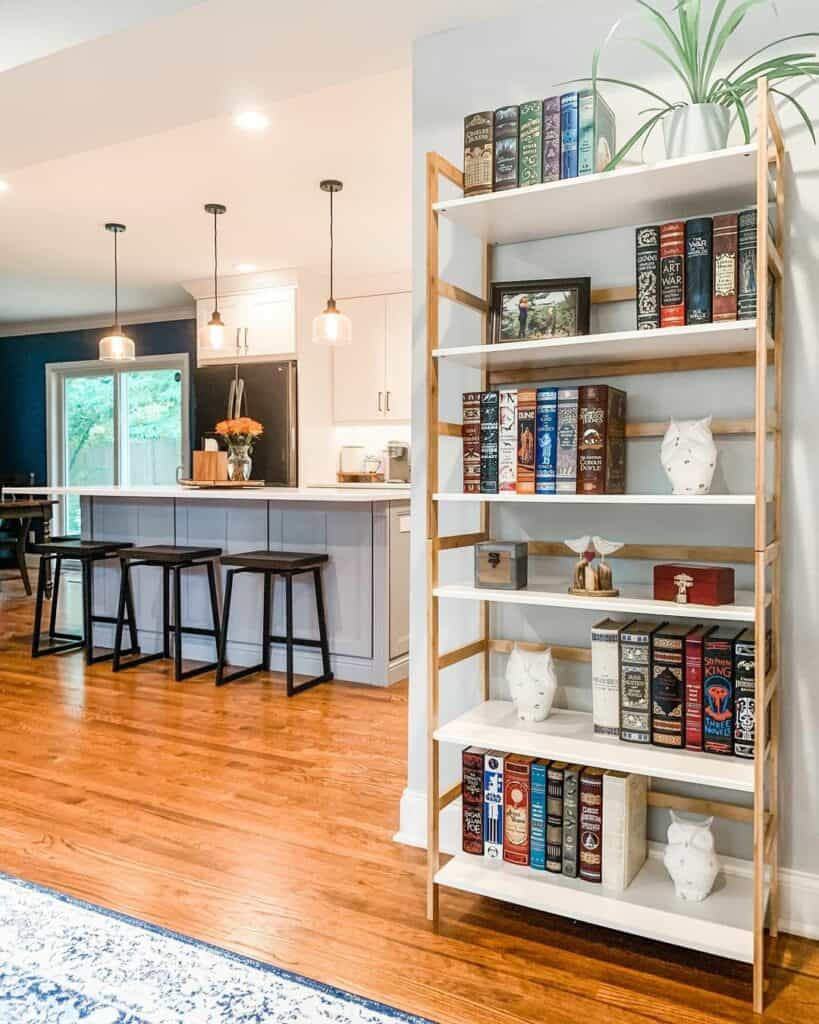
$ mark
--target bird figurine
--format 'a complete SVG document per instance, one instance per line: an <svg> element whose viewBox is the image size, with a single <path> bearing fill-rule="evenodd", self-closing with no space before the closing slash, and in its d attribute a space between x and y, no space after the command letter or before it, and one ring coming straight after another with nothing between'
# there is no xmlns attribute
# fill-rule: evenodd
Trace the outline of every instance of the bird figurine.
<svg viewBox="0 0 819 1024"><path fill-rule="evenodd" d="M623 547L623 543L610 541L598 536L585 535L578 538L564 540L565 545L579 556L573 570L572 585L568 592L581 596L585 595L604 596L617 596L619 591L614 588L611 568L605 560L606 555L611 554ZM595 556L600 556L600 564L594 565Z"/></svg>
<svg viewBox="0 0 819 1024"><path fill-rule="evenodd" d="M613 589L613 577L611 568L605 560L606 555L610 555L619 550L624 546L623 542L608 541L601 537L593 535L592 542L595 550L600 557L600 563L597 569L598 575L598 586L600 591L609 591Z"/></svg>

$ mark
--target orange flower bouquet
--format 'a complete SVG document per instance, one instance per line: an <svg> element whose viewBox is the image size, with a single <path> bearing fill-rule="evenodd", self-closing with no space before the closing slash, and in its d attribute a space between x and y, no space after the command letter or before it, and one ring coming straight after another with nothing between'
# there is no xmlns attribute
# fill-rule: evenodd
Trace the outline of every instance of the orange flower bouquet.
<svg viewBox="0 0 819 1024"><path fill-rule="evenodd" d="M250 454L255 441L263 432L262 424L248 417L244 416L218 422L215 427L215 433L224 438L228 448L228 462L229 480L237 482L241 482L249 479L252 465Z"/></svg>

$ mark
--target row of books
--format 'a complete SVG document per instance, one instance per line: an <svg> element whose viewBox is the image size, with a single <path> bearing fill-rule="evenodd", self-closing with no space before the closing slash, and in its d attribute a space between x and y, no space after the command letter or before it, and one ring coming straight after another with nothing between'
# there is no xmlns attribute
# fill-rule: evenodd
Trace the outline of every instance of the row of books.
<svg viewBox="0 0 819 1024"><path fill-rule="evenodd" d="M752 628L605 620L592 627L593 732L630 742L749 758L754 758L756 727L755 685L755 634Z"/></svg>
<svg viewBox="0 0 819 1024"><path fill-rule="evenodd" d="M600 94L595 95L590 88L548 98L471 114L464 119L464 195L469 196L576 177L605 170L615 152L615 116Z"/></svg>
<svg viewBox="0 0 819 1024"><path fill-rule="evenodd" d="M465 853L596 883L619 892L627 888L646 859L647 777L468 746L462 753L462 847Z"/></svg>
<svg viewBox="0 0 819 1024"><path fill-rule="evenodd" d="M570 494L624 493L625 487L625 433L626 393L610 385L586 385L579 387L545 387L530 389L463 393L463 489L465 493Z"/></svg>

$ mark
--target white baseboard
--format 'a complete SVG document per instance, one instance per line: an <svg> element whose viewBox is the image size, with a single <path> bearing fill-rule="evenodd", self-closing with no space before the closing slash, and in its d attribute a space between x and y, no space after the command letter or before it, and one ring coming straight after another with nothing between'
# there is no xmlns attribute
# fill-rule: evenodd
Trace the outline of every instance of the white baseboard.
<svg viewBox="0 0 819 1024"><path fill-rule="evenodd" d="M779 873L780 896L779 931L810 939L819 940L819 875L782 867ZM400 803L400 830L394 837L395 842L426 849L426 794L406 787L402 795ZM440 820L441 852L452 854L460 849L460 802L456 801L444 810ZM732 871L737 863L732 862Z"/></svg>

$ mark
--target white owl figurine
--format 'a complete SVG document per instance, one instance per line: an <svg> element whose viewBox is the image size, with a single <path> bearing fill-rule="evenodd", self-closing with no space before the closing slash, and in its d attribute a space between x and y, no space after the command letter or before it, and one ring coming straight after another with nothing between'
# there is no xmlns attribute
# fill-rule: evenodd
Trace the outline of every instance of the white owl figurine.
<svg viewBox="0 0 819 1024"><path fill-rule="evenodd" d="M551 650L533 652L522 650L515 645L511 651L506 670L506 679L509 685L512 699L515 703L519 720L526 722L542 722L549 716L557 685Z"/></svg>
<svg viewBox="0 0 819 1024"><path fill-rule="evenodd" d="M709 493L717 458L717 450L710 427L712 421L710 416L700 420L678 421L671 419L661 445L661 463L672 485L672 493L682 495L705 494Z"/></svg>
<svg viewBox="0 0 819 1024"><path fill-rule="evenodd" d="M709 895L721 868L715 849L714 839L711 829L714 817L702 818L689 817L677 814L671 810L671 822L667 833L668 844L665 851L664 864L674 882L677 898L688 901L702 901Z"/></svg>

